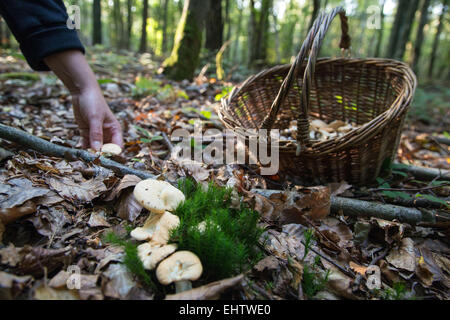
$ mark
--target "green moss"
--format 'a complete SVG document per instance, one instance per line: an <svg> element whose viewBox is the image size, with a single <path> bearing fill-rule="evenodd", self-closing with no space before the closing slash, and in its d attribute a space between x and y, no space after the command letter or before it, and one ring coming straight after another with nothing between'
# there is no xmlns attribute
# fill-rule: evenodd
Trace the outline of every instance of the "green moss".
<svg viewBox="0 0 450 320"><path fill-rule="evenodd" d="M133 243L132 241L128 241L120 237L112 232L110 232L103 238L104 242L114 245L124 247L124 256L123 263L131 273L135 274L142 282L156 291L156 286L152 280L150 276L145 269L138 255L137 244Z"/></svg>
<svg viewBox="0 0 450 320"><path fill-rule="evenodd" d="M203 280L208 281L218 280L238 274L249 269L261 258L262 254L257 247L258 241L263 231L258 225L259 215L254 211L242 204L239 209L231 209L231 189L218 187L211 183L205 191L201 186L196 186L192 180L186 179L179 184L179 189L183 191L187 199L174 211L180 218L180 226L171 232L171 242L177 242L179 250L189 250L198 255L204 268ZM198 227L201 222L205 222L205 229L201 231Z"/></svg>
<svg viewBox="0 0 450 320"><path fill-rule="evenodd" d="M310 299L314 297L317 293L325 288L330 273L330 269L326 271L325 275L321 274L317 267L320 257L317 255L313 265L304 264L303 273L302 285L303 291L307 298Z"/></svg>

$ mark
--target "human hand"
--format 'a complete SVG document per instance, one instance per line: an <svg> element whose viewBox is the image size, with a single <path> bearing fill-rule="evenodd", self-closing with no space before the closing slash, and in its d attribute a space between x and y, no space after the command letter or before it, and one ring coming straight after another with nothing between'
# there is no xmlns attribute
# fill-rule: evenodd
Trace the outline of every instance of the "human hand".
<svg viewBox="0 0 450 320"><path fill-rule="evenodd" d="M113 143L118 145L123 148L122 128L108 106L102 94L95 76L88 64L83 54L77 50L68 50L55 53L44 58L45 62L49 67L62 81L71 93L75 118L80 130L82 147L86 148L90 147L96 151L100 150L104 143Z"/></svg>
<svg viewBox="0 0 450 320"><path fill-rule="evenodd" d="M113 143L118 145L123 148L122 130L119 123L108 106L100 90L96 88L86 90L82 90L79 94L73 94L72 96L74 116L79 127L81 138L81 143L83 148L91 147L93 150L97 151L101 149L103 143Z"/></svg>

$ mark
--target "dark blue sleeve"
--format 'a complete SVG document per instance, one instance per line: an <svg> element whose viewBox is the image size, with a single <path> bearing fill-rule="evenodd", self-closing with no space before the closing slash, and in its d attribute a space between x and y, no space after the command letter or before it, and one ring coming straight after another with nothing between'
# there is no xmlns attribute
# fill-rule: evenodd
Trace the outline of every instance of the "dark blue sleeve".
<svg viewBox="0 0 450 320"><path fill-rule="evenodd" d="M49 71L48 66L44 63L43 58L54 53L67 50L74 49L84 52L84 47L79 39L75 29L71 29L66 25L69 18L62 0L0 0L0 13L3 17L20 45L20 48L29 64L34 70L41 71Z"/></svg>

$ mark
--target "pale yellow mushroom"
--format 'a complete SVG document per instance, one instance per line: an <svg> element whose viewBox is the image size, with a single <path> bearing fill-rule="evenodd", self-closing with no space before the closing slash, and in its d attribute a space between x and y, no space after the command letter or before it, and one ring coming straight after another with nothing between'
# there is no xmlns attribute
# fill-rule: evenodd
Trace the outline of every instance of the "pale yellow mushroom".
<svg viewBox="0 0 450 320"><path fill-rule="evenodd" d="M164 285L167 285L171 283L175 283L176 291L177 293L191 289L192 287L191 281L199 279L203 271L203 268L200 260L194 253L187 251L178 251L173 254L161 262L156 269L156 275L159 282Z"/></svg>
<svg viewBox="0 0 450 320"><path fill-rule="evenodd" d="M173 211L179 204L185 200L184 194L179 190L167 182L153 179L147 179L142 181L141 181L135 186L133 194L138 202L145 208L152 212L160 214L164 213L166 211Z"/></svg>

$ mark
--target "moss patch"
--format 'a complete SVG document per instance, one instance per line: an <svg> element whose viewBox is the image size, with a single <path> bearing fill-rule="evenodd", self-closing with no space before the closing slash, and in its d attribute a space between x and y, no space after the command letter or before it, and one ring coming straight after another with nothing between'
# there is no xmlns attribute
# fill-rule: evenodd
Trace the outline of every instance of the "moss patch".
<svg viewBox="0 0 450 320"><path fill-rule="evenodd" d="M179 183L179 189L185 193L186 199L174 212L180 219L180 224L178 228L172 231L170 242L176 242L179 250L189 250L198 255L202 263L204 271L201 279L209 282L233 276L249 269L263 256L257 245L263 230L258 225L259 217L258 213L252 210L242 203L238 209L231 208L231 189L222 188L210 183L205 191L201 186L197 186L192 180L186 179Z"/></svg>

